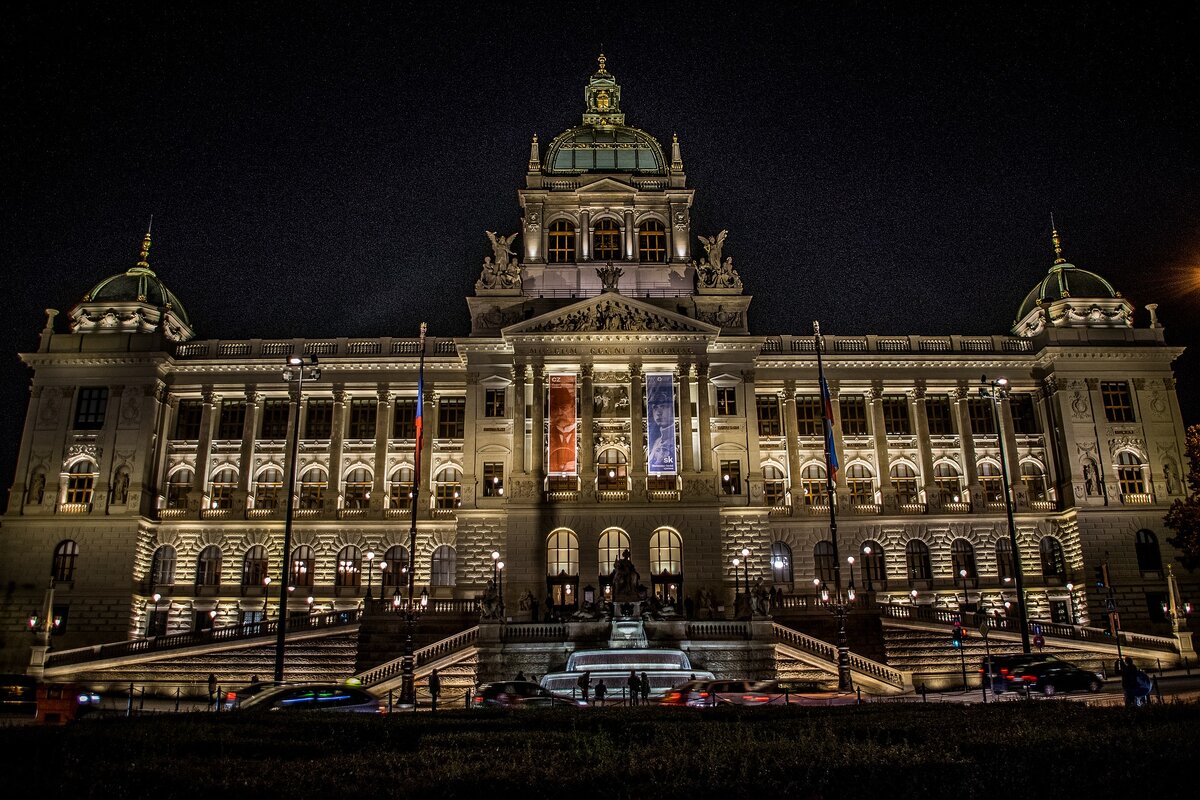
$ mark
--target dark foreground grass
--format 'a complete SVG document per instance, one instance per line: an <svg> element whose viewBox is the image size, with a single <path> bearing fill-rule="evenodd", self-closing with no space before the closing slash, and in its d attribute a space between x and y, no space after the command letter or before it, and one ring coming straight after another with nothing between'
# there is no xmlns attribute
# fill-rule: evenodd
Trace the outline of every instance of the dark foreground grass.
<svg viewBox="0 0 1200 800"><path fill-rule="evenodd" d="M1062 702L967 705L879 704L843 708L717 709L711 711L653 708L399 714L379 718L360 715L185 715L84 721L68 728L13 728L0 730L7 796L98 798L403 798L645 798L789 798L886 798L1065 797L1091 791L1094 797L1195 797L1194 759L1200 750L1200 704L1175 704L1133 711Z"/></svg>

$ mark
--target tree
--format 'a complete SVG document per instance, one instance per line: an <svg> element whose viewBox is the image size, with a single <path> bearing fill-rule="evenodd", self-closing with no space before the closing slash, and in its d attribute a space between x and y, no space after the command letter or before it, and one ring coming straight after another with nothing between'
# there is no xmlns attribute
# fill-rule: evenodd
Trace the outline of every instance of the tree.
<svg viewBox="0 0 1200 800"><path fill-rule="evenodd" d="M1174 501L1164 520L1166 526L1176 531L1177 535L1166 540L1183 553L1179 559L1183 566L1190 571L1200 567L1200 425L1193 425L1186 430L1186 450L1189 461L1189 471L1187 476L1188 494L1186 498Z"/></svg>

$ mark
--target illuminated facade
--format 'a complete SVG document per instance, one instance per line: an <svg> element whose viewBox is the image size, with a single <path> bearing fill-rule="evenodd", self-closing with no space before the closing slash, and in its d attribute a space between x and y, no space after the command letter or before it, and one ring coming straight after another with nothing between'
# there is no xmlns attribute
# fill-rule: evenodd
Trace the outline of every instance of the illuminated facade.
<svg viewBox="0 0 1200 800"><path fill-rule="evenodd" d="M414 338L197 340L185 310L149 267L149 235L139 265L98 285L70 314L70 332L59 332L51 313L37 351L21 355L33 371L32 394L0 542L4 652L10 670L28 663L27 618L42 606L48 577L53 577L58 648L269 619L281 575L284 502L295 503L290 613L356 608L367 593L391 596L409 563L434 597L476 599L494 573L493 551L503 558L505 614L516 618L526 591L544 608L574 613L589 588L604 598L615 561L628 548L649 596L679 613L701 614L700 596L715 596L717 616L733 614L735 579L779 588L787 605L814 597L814 580L833 581L814 336L751 334L748 296L725 248L726 232L702 237L690 227L692 200L677 139L668 146L624 122L619 86L602 63L587 85L582 124L531 148L519 236L494 234L470 307L471 335L426 341L424 445L416 462L414 432L419 342ZM1020 310L1012 332L992 335L839 335L826 337L823 358L832 389L840 559L857 556L857 586L881 603L955 605L963 595L992 611L1014 597L1002 474L1008 473L1031 617L1104 625L1103 595L1093 585L1094 570L1107 560L1124 627L1165 634L1166 565L1175 561L1161 517L1184 489L1183 425L1170 366L1182 349L1168 346L1154 314L1137 326L1133 307L1102 279L1063 260L1055 234L1055 261ZM322 373L296 401L279 373L289 355L319 357ZM421 475L416 553L407 552L413 472ZM1009 379L1009 393L997 404L979 394L981 374ZM293 431L300 438L295 486L284 486ZM1196 578L1181 575L1183 595L1196 594ZM751 556L735 571L730 562L746 548Z"/></svg>

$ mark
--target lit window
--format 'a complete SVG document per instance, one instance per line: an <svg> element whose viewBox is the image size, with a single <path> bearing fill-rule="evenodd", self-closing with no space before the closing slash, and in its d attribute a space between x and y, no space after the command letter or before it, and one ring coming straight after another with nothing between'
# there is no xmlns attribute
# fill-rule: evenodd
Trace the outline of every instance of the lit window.
<svg viewBox="0 0 1200 800"><path fill-rule="evenodd" d="M548 230L548 263L575 263L575 228L568 220L557 220L551 224Z"/></svg>
<svg viewBox="0 0 1200 800"><path fill-rule="evenodd" d="M779 468L773 465L767 465L763 467L764 487L764 503L769 506L782 506L786 504L786 482L784 474Z"/></svg>
<svg viewBox="0 0 1200 800"><path fill-rule="evenodd" d="M255 486L255 508L273 509L278 507L280 494L282 490L283 478L282 472L278 468L270 467L260 473Z"/></svg>
<svg viewBox="0 0 1200 800"><path fill-rule="evenodd" d="M358 547L351 545L347 545L340 550L337 557L336 565L335 586L341 588L355 588L360 586L361 568L361 554Z"/></svg>
<svg viewBox="0 0 1200 800"><path fill-rule="evenodd" d="M435 487L435 506L439 509L454 509L461 506L461 472L455 468L447 468L438 475Z"/></svg>
<svg viewBox="0 0 1200 800"><path fill-rule="evenodd" d="M609 448L601 452L597 460L597 487L601 490L623 490L628 487L627 478L627 460L624 453L614 448Z"/></svg>
<svg viewBox="0 0 1200 800"><path fill-rule="evenodd" d="M978 466L978 478L987 502L1000 502L1004 501L1003 482L1001 471L996 465L990 462L980 462Z"/></svg>
<svg viewBox="0 0 1200 800"><path fill-rule="evenodd" d="M1121 495L1144 494L1146 490L1142 460L1130 451L1123 451L1118 455L1117 470L1118 480L1120 487Z"/></svg>
<svg viewBox="0 0 1200 800"><path fill-rule="evenodd" d="M328 482L326 472L319 468L313 468L304 472L300 480L299 507L306 510L312 510L322 508L324 501L324 497Z"/></svg>
<svg viewBox="0 0 1200 800"><path fill-rule="evenodd" d="M665 229L662 223L657 220L650 219L643 222L638 231L639 247L639 260L643 263L665 263L667 254Z"/></svg>
<svg viewBox="0 0 1200 800"><path fill-rule="evenodd" d="M414 471L412 467L403 466L393 470L389 483L389 499L391 508L410 508L412 503L412 496L414 480Z"/></svg>
<svg viewBox="0 0 1200 800"><path fill-rule="evenodd" d="M210 486L210 507L214 509L231 509L233 505L233 493L237 486L238 475L235 469L227 467L220 470L213 476Z"/></svg>
<svg viewBox="0 0 1200 800"><path fill-rule="evenodd" d="M722 460L720 463L721 487L724 494L733 495L738 495L742 494L740 468L740 461L736 460Z"/></svg>
<svg viewBox="0 0 1200 800"><path fill-rule="evenodd" d="M902 504L911 505L919 502L919 497L917 475L913 467L906 463L901 462L891 466L890 475L893 486L897 493L898 502Z"/></svg>
<svg viewBox="0 0 1200 800"><path fill-rule="evenodd" d="M368 508L373 480L371 470L362 467L351 470L346 476L344 495L344 508L349 509L363 509Z"/></svg>
<svg viewBox="0 0 1200 800"><path fill-rule="evenodd" d="M503 497L504 493L504 466L503 462L485 462L483 465L483 497Z"/></svg>
<svg viewBox="0 0 1200 800"><path fill-rule="evenodd" d="M870 505L875 503L875 486L873 472L860 462L849 466L846 471L847 483L850 493L850 503L857 505Z"/></svg>
<svg viewBox="0 0 1200 800"><path fill-rule="evenodd" d="M298 587L312 587L314 580L314 553L312 547L308 545L300 545L293 550L291 561L290 585Z"/></svg>
<svg viewBox="0 0 1200 800"><path fill-rule="evenodd" d="M92 501L94 485L97 477L95 465L90 461L85 460L76 463L71 466L68 473L65 502L69 504L77 504L90 505Z"/></svg>
<svg viewBox="0 0 1200 800"><path fill-rule="evenodd" d="M595 224L593 231L593 246L592 259L598 261L604 261L621 260L622 256L621 249L621 232L618 224L613 219L602 219Z"/></svg>

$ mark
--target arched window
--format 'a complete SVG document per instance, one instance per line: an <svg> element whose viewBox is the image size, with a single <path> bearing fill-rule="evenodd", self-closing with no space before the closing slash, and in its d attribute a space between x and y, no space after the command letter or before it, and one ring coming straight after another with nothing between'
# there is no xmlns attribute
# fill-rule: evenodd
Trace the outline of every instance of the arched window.
<svg viewBox="0 0 1200 800"><path fill-rule="evenodd" d="M162 545L155 550L152 560L150 579L152 589L160 587L172 587L175 581L176 551L172 545Z"/></svg>
<svg viewBox="0 0 1200 800"><path fill-rule="evenodd" d="M433 551L431 559L431 586L438 587L450 587L456 584L456 551L448 545L440 545Z"/></svg>
<svg viewBox="0 0 1200 800"><path fill-rule="evenodd" d="M94 486L97 475L95 464L88 460L82 460L69 467L65 503L74 504L90 505L92 501Z"/></svg>
<svg viewBox="0 0 1200 800"><path fill-rule="evenodd" d="M1049 578L1065 578L1066 572L1066 567L1063 549L1058 539L1052 536L1047 536L1042 538L1039 549L1043 576Z"/></svg>
<svg viewBox="0 0 1200 800"><path fill-rule="evenodd" d="M597 489L602 490L623 490L628 488L627 473L627 459L624 453L615 448L609 448L602 451L597 458Z"/></svg>
<svg viewBox="0 0 1200 800"><path fill-rule="evenodd" d="M641 263L665 263L667 254L666 239L666 232L663 223L654 219L647 219L641 223L638 234L639 246L639 259Z"/></svg>
<svg viewBox="0 0 1200 800"><path fill-rule="evenodd" d="M667 528L659 528L651 535L649 552L651 573L656 576L665 571L671 574L682 574L682 541L680 535L674 530Z"/></svg>
<svg viewBox="0 0 1200 800"><path fill-rule="evenodd" d="M563 572L570 576L577 576L579 567L579 548L577 536L569 529L557 529L548 536L546 546L547 572L548 576L556 576Z"/></svg>
<svg viewBox="0 0 1200 800"><path fill-rule="evenodd" d="M350 470L345 479L344 504L345 509L363 509L368 508L373 478L371 471L363 466Z"/></svg>
<svg viewBox="0 0 1200 800"><path fill-rule="evenodd" d="M78 546L74 540L64 540L57 545L53 553L52 574L55 581L72 581L74 577Z"/></svg>
<svg viewBox="0 0 1200 800"><path fill-rule="evenodd" d="M268 562L266 548L261 545L254 545L247 550L244 556L242 575L242 588L251 588L265 586L264 580L268 577Z"/></svg>
<svg viewBox="0 0 1200 800"><path fill-rule="evenodd" d="M213 476L210 485L210 507L214 509L231 509L233 502L233 492L237 487L238 475L237 470L231 467L225 467L216 472Z"/></svg>
<svg viewBox="0 0 1200 800"><path fill-rule="evenodd" d="M1008 538L999 538L995 543L995 551L997 566L997 574L1001 581L1006 583L1015 577L1015 571L1013 553L1011 542Z"/></svg>
<svg viewBox="0 0 1200 800"><path fill-rule="evenodd" d="M1045 474L1042 468L1038 463L1031 461L1025 461L1020 464L1020 480L1024 485L1030 500L1042 501L1047 499L1047 492Z"/></svg>
<svg viewBox="0 0 1200 800"><path fill-rule="evenodd" d="M338 553L336 564L335 587L342 588L356 588L360 586L361 580L361 553L358 547L353 545L346 545Z"/></svg>
<svg viewBox="0 0 1200 800"><path fill-rule="evenodd" d="M849 465L846 471L851 503L855 505L871 505L875 503L875 490L873 473L868 467L860 463Z"/></svg>
<svg viewBox="0 0 1200 800"><path fill-rule="evenodd" d="M786 482L784 473L778 467L768 464L763 467L764 487L764 503L769 506L782 506L786 504Z"/></svg>
<svg viewBox="0 0 1200 800"><path fill-rule="evenodd" d="M166 508L186 508L188 494L191 490L195 475L191 469L183 468L171 473L168 480L166 494Z"/></svg>
<svg viewBox="0 0 1200 800"><path fill-rule="evenodd" d="M298 587L312 587L314 582L315 562L314 553L312 547L308 545L301 545L293 549L291 561L290 585Z"/></svg>
<svg viewBox="0 0 1200 800"><path fill-rule="evenodd" d="M951 549L953 578L956 584L964 586L977 584L977 572L974 548L969 540L962 538L957 538L952 542Z"/></svg>
<svg viewBox="0 0 1200 800"><path fill-rule="evenodd" d="M261 471L255 483L255 508L273 509L279 507L279 501L282 490L283 476L282 471L275 467L269 467Z"/></svg>
<svg viewBox="0 0 1200 800"><path fill-rule="evenodd" d="M618 528L611 528L604 531L600 536L598 543L598 565L599 573L602 583L607 579L611 579L611 574L623 551L630 548L630 538L626 532Z"/></svg>
<svg viewBox="0 0 1200 800"><path fill-rule="evenodd" d="M221 551L217 545L208 545L200 552L197 562L195 586L200 587L213 587L220 586L221 580Z"/></svg>
<svg viewBox="0 0 1200 800"><path fill-rule="evenodd" d="M863 542L860 548L859 557L864 580L869 590L886 589L887 580L885 552L881 544L873 540L868 540Z"/></svg>
<svg viewBox="0 0 1200 800"><path fill-rule="evenodd" d="M299 505L300 509L312 510L322 508L328 483L327 474L324 469L314 467L304 472L301 478L299 490Z"/></svg>
<svg viewBox="0 0 1200 800"><path fill-rule="evenodd" d="M961 475L955 466L947 462L940 462L934 466L934 482L945 495L946 500L956 503L961 502Z"/></svg>
<svg viewBox="0 0 1200 800"><path fill-rule="evenodd" d="M393 545L385 552L383 563L381 567L381 580L385 588L390 589L403 588L407 586L408 576L409 560L407 548L400 545Z"/></svg>
<svg viewBox="0 0 1200 800"><path fill-rule="evenodd" d="M784 541L774 541L771 547L772 582L776 584L786 584L790 586L794 581L792 550Z"/></svg>
<svg viewBox="0 0 1200 800"><path fill-rule="evenodd" d="M836 556L832 541L823 540L816 543L814 550L815 577L823 583L831 587L835 586L835 579Z"/></svg>
<svg viewBox="0 0 1200 800"><path fill-rule="evenodd" d="M414 471L412 467L402 466L393 470L389 482L389 500L391 508L411 508L414 477Z"/></svg>
<svg viewBox="0 0 1200 800"><path fill-rule="evenodd" d="M805 505L826 505L828 500L827 493L827 474L826 469L823 465L811 464L801 470L801 484L803 488Z"/></svg>
<svg viewBox="0 0 1200 800"><path fill-rule="evenodd" d="M978 475L980 484L984 492L986 502L1003 502L1004 498L1003 491L1003 483L1001 471L996 465L988 461L983 461L978 463Z"/></svg>
<svg viewBox="0 0 1200 800"><path fill-rule="evenodd" d="M548 263L575 263L576 240L575 226L567 220L560 219L553 222L548 229Z"/></svg>
<svg viewBox="0 0 1200 800"><path fill-rule="evenodd" d="M621 260L623 256L621 249L621 232L618 223L609 217L598 221L594 226L592 240L593 244L592 259L598 261Z"/></svg>
<svg viewBox="0 0 1200 800"><path fill-rule="evenodd" d="M1121 495L1128 495L1145 494L1146 490L1142 460L1136 455L1129 451L1123 451L1118 455L1117 468L1118 479Z"/></svg>
<svg viewBox="0 0 1200 800"><path fill-rule="evenodd" d="M893 486L897 493L898 502L907 505L918 504L919 496L917 480L917 475L912 466L906 463L900 462L893 465L889 471Z"/></svg>
<svg viewBox="0 0 1200 800"><path fill-rule="evenodd" d="M435 501L437 509L453 509L461 506L461 471L454 467L448 467L438 474L435 486Z"/></svg>
<svg viewBox="0 0 1200 800"><path fill-rule="evenodd" d="M1157 537L1151 530L1141 529L1135 533L1135 549L1139 570L1143 572L1162 572L1162 559Z"/></svg>
<svg viewBox="0 0 1200 800"><path fill-rule="evenodd" d="M932 577L932 568L929 548L922 540L912 539L906 544L906 565L910 582L923 581L930 581Z"/></svg>

